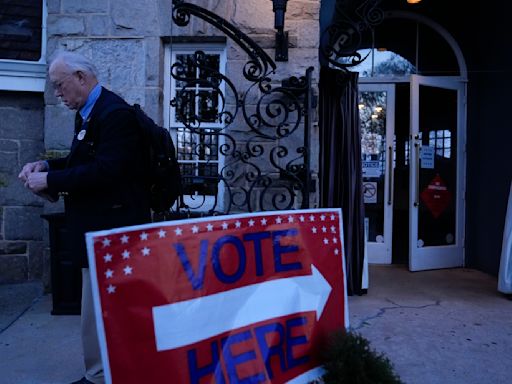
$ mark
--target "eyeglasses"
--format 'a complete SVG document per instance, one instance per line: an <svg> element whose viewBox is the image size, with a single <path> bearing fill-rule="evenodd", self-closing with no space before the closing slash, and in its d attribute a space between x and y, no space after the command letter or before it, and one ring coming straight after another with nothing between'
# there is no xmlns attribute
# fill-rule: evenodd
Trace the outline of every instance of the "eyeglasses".
<svg viewBox="0 0 512 384"><path fill-rule="evenodd" d="M74 72L66 75L61 79L60 80L51 82L52 87L56 90L61 91L64 84L68 78L74 74Z"/></svg>

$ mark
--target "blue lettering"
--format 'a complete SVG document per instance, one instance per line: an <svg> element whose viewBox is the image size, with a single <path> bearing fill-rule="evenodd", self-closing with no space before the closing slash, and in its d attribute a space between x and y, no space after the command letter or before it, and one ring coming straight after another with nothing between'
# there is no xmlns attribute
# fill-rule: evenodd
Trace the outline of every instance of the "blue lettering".
<svg viewBox="0 0 512 384"><path fill-rule="evenodd" d="M265 362L266 371L269 379L273 379L273 374L271 364L271 357L275 355L279 357L280 365L282 371L286 371L286 362L283 348L284 336L284 327L278 323L273 323L261 326L254 329L256 337L262 357ZM274 345L270 346L268 345L266 335L269 333L278 333L278 340L277 344L273 343ZM274 336L271 341L274 341Z"/></svg>
<svg viewBox="0 0 512 384"><path fill-rule="evenodd" d="M309 356L306 355L296 359L293 357L292 348L297 345L303 344L307 344L308 341L305 335L302 335L294 337L291 336L293 327L302 326L307 323L306 317L296 317L286 321L286 350L288 370L294 367L305 363L309 361Z"/></svg>
<svg viewBox="0 0 512 384"><path fill-rule="evenodd" d="M239 280L242 276L245 271L246 265L246 256L245 249L241 240L234 236L223 236L217 240L213 247L212 252L212 264L215 274L220 281L224 283L233 283ZM231 244L236 247L239 261L237 270L231 275L225 273L222 268L220 260L220 254L222 247L227 244Z"/></svg>
<svg viewBox="0 0 512 384"><path fill-rule="evenodd" d="M231 347L232 345L252 338L251 332L248 330L241 333L237 333L223 339L221 344L223 357L226 365L227 374L229 383L238 384L254 384L263 382L267 379L263 373L258 373L254 375L240 379L237 374L237 365L256 359L256 353L252 350L236 355L232 355Z"/></svg>
<svg viewBox="0 0 512 384"><path fill-rule="evenodd" d="M189 374L191 384L199 384L202 377L213 374L215 379L215 383L220 384L226 384L224 377L222 373L222 367L219 358L218 345L216 341L211 342L211 348L212 362L204 367L198 367L197 358L195 348L187 351Z"/></svg>
<svg viewBox="0 0 512 384"><path fill-rule="evenodd" d="M259 232L247 234L243 236L244 241L254 241L255 264L256 270L256 275L259 276L263 275L263 270L262 251L261 241L264 239L270 238L270 232Z"/></svg>
<svg viewBox="0 0 512 384"><path fill-rule="evenodd" d="M284 253L288 253L297 252L299 249L297 245L283 246L279 243L281 238L287 236L295 236L298 234L298 230L295 228L290 229L272 232L273 247L274 251L274 256L275 272L281 272L293 270L298 270L302 269L302 264L299 262L284 264L282 262L281 257Z"/></svg>
<svg viewBox="0 0 512 384"><path fill-rule="evenodd" d="M200 246L200 253L198 269L197 274L195 274L185 250L184 246L180 243L173 244L175 249L188 278L194 290L197 290L202 288L204 280L204 274L206 266L207 256L208 240L202 240Z"/></svg>

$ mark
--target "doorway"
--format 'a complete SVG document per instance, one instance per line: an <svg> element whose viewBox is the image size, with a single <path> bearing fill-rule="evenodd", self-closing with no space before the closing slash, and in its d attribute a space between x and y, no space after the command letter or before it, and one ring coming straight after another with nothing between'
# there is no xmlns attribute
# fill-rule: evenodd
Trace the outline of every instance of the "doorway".
<svg viewBox="0 0 512 384"><path fill-rule="evenodd" d="M464 266L463 246L464 242L464 152L465 126L464 83L457 78L441 77L426 77L411 75L406 81L394 82L373 82L369 77L359 86L359 105L361 125L361 141L363 172L363 188L365 208L365 223L368 241L368 259L370 263L389 264L407 264L411 271Z"/></svg>

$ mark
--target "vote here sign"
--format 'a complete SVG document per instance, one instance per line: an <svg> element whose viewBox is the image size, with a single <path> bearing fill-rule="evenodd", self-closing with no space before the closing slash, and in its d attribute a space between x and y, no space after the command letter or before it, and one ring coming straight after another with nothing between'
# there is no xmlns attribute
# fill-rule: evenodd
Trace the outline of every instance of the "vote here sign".
<svg viewBox="0 0 512 384"><path fill-rule="evenodd" d="M150 224L90 233L86 235L100 343L107 383L181 383L190 384L267 383L306 383L322 375L318 354L326 344L330 333L348 325L342 238L341 209L318 209L314 210L280 211L213 217Z"/></svg>

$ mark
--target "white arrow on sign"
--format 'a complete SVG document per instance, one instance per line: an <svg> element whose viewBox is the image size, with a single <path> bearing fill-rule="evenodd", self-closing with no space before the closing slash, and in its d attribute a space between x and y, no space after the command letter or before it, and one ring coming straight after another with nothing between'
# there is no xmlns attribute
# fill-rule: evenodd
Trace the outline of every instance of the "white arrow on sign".
<svg viewBox="0 0 512 384"><path fill-rule="evenodd" d="M223 333L230 330L240 328L251 324L300 312L316 311L316 318L320 318L332 288L319 271L312 265L312 274L310 275L278 279L265 282L176 303L153 307L153 316L155 336L158 351L173 349L194 343Z"/></svg>

